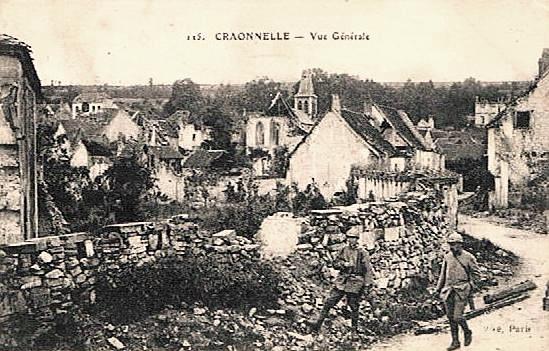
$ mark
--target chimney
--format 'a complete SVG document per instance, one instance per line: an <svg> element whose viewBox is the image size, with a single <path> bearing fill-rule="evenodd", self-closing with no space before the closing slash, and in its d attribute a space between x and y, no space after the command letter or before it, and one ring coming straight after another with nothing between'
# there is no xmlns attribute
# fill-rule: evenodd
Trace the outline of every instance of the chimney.
<svg viewBox="0 0 549 351"><path fill-rule="evenodd" d="M549 70L549 48L544 48L542 52L542 55L538 61L538 66L539 70L538 75L538 79L542 77L543 73L544 75L547 70Z"/></svg>
<svg viewBox="0 0 549 351"><path fill-rule="evenodd" d="M340 97L336 94L332 94L332 98L331 111L333 112L340 113L341 111Z"/></svg>
<svg viewBox="0 0 549 351"><path fill-rule="evenodd" d="M371 116L372 112L372 107L373 103L372 103L371 99L368 99L364 102L363 107L364 105L364 109L363 113L367 116Z"/></svg>

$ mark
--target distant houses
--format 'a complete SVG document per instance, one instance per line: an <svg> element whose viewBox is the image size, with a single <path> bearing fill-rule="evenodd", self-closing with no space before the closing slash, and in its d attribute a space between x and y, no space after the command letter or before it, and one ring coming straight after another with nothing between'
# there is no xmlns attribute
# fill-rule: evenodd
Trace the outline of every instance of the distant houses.
<svg viewBox="0 0 549 351"><path fill-rule="evenodd" d="M76 118L79 116L88 116L98 114L102 112L106 109L118 109L118 107L113 100L108 94L100 92L85 92L75 97L72 103L72 118Z"/></svg>
<svg viewBox="0 0 549 351"><path fill-rule="evenodd" d="M480 99L477 95L475 98L475 104L474 125L477 127L484 127L488 124L504 109L506 104L504 99L499 99L496 101L491 101L484 99Z"/></svg>

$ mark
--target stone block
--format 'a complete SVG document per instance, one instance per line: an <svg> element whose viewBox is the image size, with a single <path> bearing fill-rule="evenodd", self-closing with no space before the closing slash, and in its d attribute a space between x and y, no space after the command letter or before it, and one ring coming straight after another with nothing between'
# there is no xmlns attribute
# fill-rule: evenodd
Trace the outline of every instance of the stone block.
<svg viewBox="0 0 549 351"><path fill-rule="evenodd" d="M49 279L57 279L64 276L64 273L59 269L55 269L45 274L45 277Z"/></svg>
<svg viewBox="0 0 549 351"><path fill-rule="evenodd" d="M224 230L213 234L212 237L217 238L232 238L236 236L236 231L231 229L229 230Z"/></svg>
<svg viewBox="0 0 549 351"><path fill-rule="evenodd" d="M39 262L44 263L51 263L53 260L53 256L49 253L46 251L44 251L40 253L38 257Z"/></svg>
<svg viewBox="0 0 549 351"><path fill-rule="evenodd" d="M39 308L50 305L51 303L51 293L49 288L45 287L39 287L37 288L31 289L29 295L28 294L29 298L30 305L34 308Z"/></svg>
<svg viewBox="0 0 549 351"><path fill-rule="evenodd" d="M22 284L20 288L22 290L31 289L33 288L42 286L42 280L40 276L29 276L21 278L21 284Z"/></svg>
<svg viewBox="0 0 549 351"><path fill-rule="evenodd" d="M88 239L83 242L84 244L84 248L85 256L89 258L94 256L95 254L93 243L91 240Z"/></svg>

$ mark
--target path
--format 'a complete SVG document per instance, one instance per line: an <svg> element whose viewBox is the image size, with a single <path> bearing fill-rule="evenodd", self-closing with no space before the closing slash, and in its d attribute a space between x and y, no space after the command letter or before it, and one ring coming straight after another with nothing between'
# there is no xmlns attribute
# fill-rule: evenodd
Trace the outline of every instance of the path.
<svg viewBox="0 0 549 351"><path fill-rule="evenodd" d="M492 312L492 313L474 318L469 323L474 333L473 342L469 347L462 346L461 350L490 351L514 351L518 350L539 351L549 350L549 311L542 311L542 299L549 276L549 263L547 259L549 251L549 236L540 235L516 229L508 228L485 222L481 219L460 216L460 227L470 234L478 238L486 238L501 247L512 251L521 257L523 263L522 268L516 279L518 281L530 279L538 285L537 289L530 292L531 297L519 303ZM368 350L385 351L445 350L450 341L449 331L437 334L415 336L408 333L374 345Z"/></svg>

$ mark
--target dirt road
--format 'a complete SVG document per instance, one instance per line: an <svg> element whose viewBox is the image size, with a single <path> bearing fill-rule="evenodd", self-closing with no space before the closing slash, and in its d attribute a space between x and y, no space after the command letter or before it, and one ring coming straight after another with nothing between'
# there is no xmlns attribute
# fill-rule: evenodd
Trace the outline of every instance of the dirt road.
<svg viewBox="0 0 549 351"><path fill-rule="evenodd" d="M531 292L531 298L521 302L472 319L470 325L474 333L472 346L461 348L478 351L514 351L518 350L527 351L542 351L549 350L549 311L542 311L542 299L549 276L549 236L508 228L485 222L483 220L461 216L460 221L460 227L470 234L478 238L486 238L503 248L513 251L521 258L523 264L521 269L514 281L530 279L538 285L538 289ZM369 350L387 351L440 350L445 350L450 341L449 331L437 334L415 336L411 334L402 335L374 345Z"/></svg>

